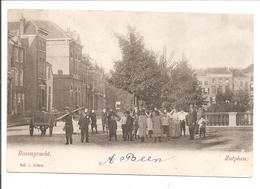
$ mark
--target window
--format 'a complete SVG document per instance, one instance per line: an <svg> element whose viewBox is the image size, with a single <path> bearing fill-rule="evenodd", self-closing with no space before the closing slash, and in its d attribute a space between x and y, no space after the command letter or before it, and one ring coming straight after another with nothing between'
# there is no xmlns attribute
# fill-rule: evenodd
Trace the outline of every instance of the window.
<svg viewBox="0 0 260 189"><path fill-rule="evenodd" d="M39 48L42 49L43 47L42 40L39 40Z"/></svg>
<svg viewBox="0 0 260 189"><path fill-rule="evenodd" d="M240 81L240 87L244 86L243 85L243 81Z"/></svg>
<svg viewBox="0 0 260 189"><path fill-rule="evenodd" d="M17 70L14 70L14 85L17 86L18 86L18 74Z"/></svg>
<svg viewBox="0 0 260 189"><path fill-rule="evenodd" d="M48 67L48 78L52 77L51 76L51 69L52 68Z"/></svg>
<svg viewBox="0 0 260 189"><path fill-rule="evenodd" d="M202 81L197 82L200 84L198 85L202 85Z"/></svg>
<svg viewBox="0 0 260 189"><path fill-rule="evenodd" d="M20 52L20 62L23 63L24 56L24 52L22 48Z"/></svg>
<svg viewBox="0 0 260 189"><path fill-rule="evenodd" d="M218 87L218 92L223 93L223 87L221 86Z"/></svg>
<svg viewBox="0 0 260 189"><path fill-rule="evenodd" d="M225 85L225 91L231 90L230 89L229 85L228 84L226 87Z"/></svg>
<svg viewBox="0 0 260 189"><path fill-rule="evenodd" d="M15 47L14 50L14 59L17 63L19 61L18 58L18 48Z"/></svg>
<svg viewBox="0 0 260 189"><path fill-rule="evenodd" d="M19 83L20 81L20 86L23 86L23 70L21 70L20 73L20 78L19 81L20 79Z"/></svg>
<svg viewBox="0 0 260 189"><path fill-rule="evenodd" d="M214 78L212 78L212 83L215 83L216 79Z"/></svg>
<svg viewBox="0 0 260 189"><path fill-rule="evenodd" d="M212 93L215 94L216 94L216 86L212 86Z"/></svg>
<svg viewBox="0 0 260 189"><path fill-rule="evenodd" d="M208 81L204 81L204 85L208 85Z"/></svg>

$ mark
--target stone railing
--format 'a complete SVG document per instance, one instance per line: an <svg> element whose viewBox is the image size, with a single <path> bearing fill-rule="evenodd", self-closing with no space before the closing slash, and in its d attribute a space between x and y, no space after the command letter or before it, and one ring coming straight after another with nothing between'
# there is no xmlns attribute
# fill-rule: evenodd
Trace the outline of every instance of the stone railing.
<svg viewBox="0 0 260 189"><path fill-rule="evenodd" d="M236 125L241 126L252 126L253 124L253 112L238 112L236 115Z"/></svg>
<svg viewBox="0 0 260 189"><path fill-rule="evenodd" d="M206 115L205 116L208 121L208 126L228 126L229 124L229 113L227 112L208 112L204 114Z"/></svg>
<svg viewBox="0 0 260 189"><path fill-rule="evenodd" d="M228 126L226 127L233 126L253 126L253 112L206 112L205 114L206 118L208 121L208 126Z"/></svg>

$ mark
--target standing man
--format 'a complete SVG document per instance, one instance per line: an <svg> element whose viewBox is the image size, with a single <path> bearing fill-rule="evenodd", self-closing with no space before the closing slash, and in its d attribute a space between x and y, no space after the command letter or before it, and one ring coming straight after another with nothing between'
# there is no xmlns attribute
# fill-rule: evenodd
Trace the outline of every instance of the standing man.
<svg viewBox="0 0 260 189"><path fill-rule="evenodd" d="M197 119L197 113L194 107L192 106L190 106L190 111L188 117L188 123L189 127L190 139L193 140L194 140L194 137Z"/></svg>
<svg viewBox="0 0 260 189"><path fill-rule="evenodd" d="M117 130L117 126L116 115L114 114L112 115L111 116L109 122L109 127L108 125L109 133L109 140L110 142L113 136L115 137L115 141L117 141L117 132L116 134Z"/></svg>
<svg viewBox="0 0 260 189"><path fill-rule="evenodd" d="M203 114L203 110L202 107L197 108L199 109L196 108L197 114L197 120L201 120L199 119L201 118ZM195 133L198 134L199 134L199 124L196 124L196 128Z"/></svg>
<svg viewBox="0 0 260 189"><path fill-rule="evenodd" d="M108 119L107 121L108 117L106 110L107 109L103 109L102 116L102 124L103 132L104 134L106 130L107 133L107 123Z"/></svg>
<svg viewBox="0 0 260 189"><path fill-rule="evenodd" d="M186 112L184 112L183 108L178 114L179 119L180 123L181 135L182 137L182 130L185 137L186 133L186 117L188 113Z"/></svg>
<svg viewBox="0 0 260 189"><path fill-rule="evenodd" d="M94 134L93 130L95 127L96 133L97 134L98 133L97 130L97 123L96 114L94 110L95 109L93 109L90 115L91 122L91 126L92 134Z"/></svg>
<svg viewBox="0 0 260 189"><path fill-rule="evenodd" d="M69 115L67 115L61 120L65 121L65 125L64 127L66 139L66 143L65 143L66 145L71 144L72 144L72 140L73 128L72 120L73 118L69 111L69 109L67 106L65 109L65 113Z"/></svg>
<svg viewBox="0 0 260 189"><path fill-rule="evenodd" d="M125 111L123 117L122 115L120 122L121 120L122 132L123 136L123 140L126 141L127 130L126 126L127 118L127 114Z"/></svg>
<svg viewBox="0 0 260 189"><path fill-rule="evenodd" d="M134 118L131 116L129 111L126 111L126 140L131 141L133 140L133 134L132 136L133 126Z"/></svg>
<svg viewBox="0 0 260 189"><path fill-rule="evenodd" d="M80 118L78 122L79 127L81 131L81 141L83 144L84 140L84 138L86 143L90 142L89 141L88 136L88 128L90 120L89 121L89 116L88 109L85 109L85 112L83 111Z"/></svg>

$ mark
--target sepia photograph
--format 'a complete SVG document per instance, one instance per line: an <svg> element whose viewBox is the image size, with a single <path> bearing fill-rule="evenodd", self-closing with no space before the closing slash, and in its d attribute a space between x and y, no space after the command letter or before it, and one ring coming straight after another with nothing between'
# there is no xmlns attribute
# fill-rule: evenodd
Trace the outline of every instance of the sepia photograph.
<svg viewBox="0 0 260 189"><path fill-rule="evenodd" d="M71 173L145 175L213 176L230 177L252 177L253 164L254 94L254 16L249 14L238 14L162 12L108 11L36 9L9 9L7 15L8 38L7 43L7 125L6 170L12 172Z"/></svg>

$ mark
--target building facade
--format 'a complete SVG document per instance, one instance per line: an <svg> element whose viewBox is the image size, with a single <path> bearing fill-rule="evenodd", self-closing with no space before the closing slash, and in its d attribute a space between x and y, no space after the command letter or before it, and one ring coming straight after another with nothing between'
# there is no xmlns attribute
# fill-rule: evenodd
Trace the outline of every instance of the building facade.
<svg viewBox="0 0 260 189"><path fill-rule="evenodd" d="M212 104L216 103L216 96L218 92L222 92L223 93L228 90L231 90L233 93L242 90L246 91L251 94L252 92L253 94L253 80L252 75L253 77L253 73L252 69L243 70L224 68L209 68L209 69L197 71L197 76L198 82L207 101L209 105Z"/></svg>
<svg viewBox="0 0 260 189"><path fill-rule="evenodd" d="M25 103L24 76L24 68L26 64L25 54L27 49L26 48L23 44L21 39L19 35L11 34L13 33L8 32L8 81L7 85L8 89L7 92L8 92L7 97L7 107L8 115L20 115L24 114L25 107Z"/></svg>
<svg viewBox="0 0 260 189"><path fill-rule="evenodd" d="M21 38L21 41L24 47L25 45L26 49L24 56L26 57L26 64L24 64L24 71L23 75L24 81L24 97L25 105L24 107L26 112L32 112L37 111L46 110L49 102L47 101L48 97L47 88L47 77L46 72L47 74L46 67L47 66L46 59L46 38L49 32L43 28L34 21L30 20L28 21L22 17L19 22L8 22L8 30Z"/></svg>
<svg viewBox="0 0 260 189"><path fill-rule="evenodd" d="M106 108L106 104L105 79L104 73L102 69L95 65L91 65L89 68L87 73L88 73L89 88L88 103L89 101L88 107L93 110L100 110Z"/></svg>
<svg viewBox="0 0 260 189"><path fill-rule="evenodd" d="M105 79L103 70L94 64L92 59L87 55L82 55L83 48L78 33L69 29L66 31L51 21L33 20L26 20L22 17L19 22L8 22L8 29L10 33L9 37L10 39L14 36L19 36L21 47L18 52L12 48L11 39L9 44L10 54L8 65L11 64L8 68L9 77L8 78L8 87L12 89L16 88L16 93L12 90L8 90L9 96L13 98L8 99L8 112L16 112L21 109L30 112L38 111L44 109L48 111L57 110L62 110L67 106L72 109L83 106L90 109L99 110L105 107ZM11 63L16 60L16 55L26 60L26 64L22 64L19 58L19 64ZM19 78L23 78L22 83ZM16 65L15 70L13 65ZM23 52L21 56L20 51Z"/></svg>
<svg viewBox="0 0 260 189"><path fill-rule="evenodd" d="M53 78L52 65L50 63L46 62L46 92L47 96L46 101L46 111L51 112L53 109Z"/></svg>

